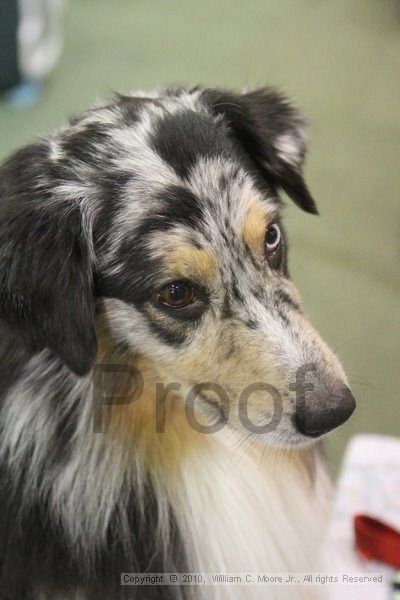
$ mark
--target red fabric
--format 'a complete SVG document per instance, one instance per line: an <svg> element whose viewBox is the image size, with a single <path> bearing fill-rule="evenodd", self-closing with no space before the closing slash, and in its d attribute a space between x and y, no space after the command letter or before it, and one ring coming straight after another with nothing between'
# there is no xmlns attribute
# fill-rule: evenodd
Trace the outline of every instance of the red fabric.
<svg viewBox="0 0 400 600"><path fill-rule="evenodd" d="M355 515L354 520L356 546L361 555L366 559L375 560L382 562L395 568L400 570L400 532L381 521L366 515Z"/></svg>

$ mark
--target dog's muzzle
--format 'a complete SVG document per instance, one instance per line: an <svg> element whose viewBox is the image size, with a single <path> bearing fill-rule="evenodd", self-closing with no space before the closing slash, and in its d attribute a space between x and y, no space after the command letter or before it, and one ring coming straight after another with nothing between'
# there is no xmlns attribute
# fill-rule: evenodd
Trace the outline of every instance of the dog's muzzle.
<svg viewBox="0 0 400 600"><path fill-rule="evenodd" d="M311 397L297 403L295 421L298 431L304 435L310 437L318 437L334 429L347 421L353 412L356 406L355 400L349 388L344 385L342 385L333 390L314 392Z"/></svg>

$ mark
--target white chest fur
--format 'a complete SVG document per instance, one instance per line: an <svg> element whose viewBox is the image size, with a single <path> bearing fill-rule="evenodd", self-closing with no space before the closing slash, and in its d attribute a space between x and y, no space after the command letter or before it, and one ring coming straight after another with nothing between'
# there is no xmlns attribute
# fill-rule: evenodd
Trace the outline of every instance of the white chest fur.
<svg viewBox="0 0 400 600"><path fill-rule="evenodd" d="M186 540L191 540L190 557L193 571L224 573L266 573L307 572L316 570L315 556L329 507L330 485L319 457L313 453L314 471L312 476L304 461L310 457L272 450L245 452L226 437L210 441L208 449L191 457L181 464L181 487L174 503L177 518ZM196 588L195 597L221 599L310 598L310 588L250 586L245 588L238 586L219 586L210 588Z"/></svg>

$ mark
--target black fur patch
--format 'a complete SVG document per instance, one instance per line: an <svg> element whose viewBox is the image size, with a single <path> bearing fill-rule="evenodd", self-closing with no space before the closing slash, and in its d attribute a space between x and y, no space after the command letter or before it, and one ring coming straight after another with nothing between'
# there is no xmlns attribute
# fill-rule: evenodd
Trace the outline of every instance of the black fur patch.
<svg viewBox="0 0 400 600"><path fill-rule="evenodd" d="M230 298L228 294L225 294L221 311L221 318L227 320L232 318L233 317L233 313Z"/></svg>
<svg viewBox="0 0 400 600"><path fill-rule="evenodd" d="M110 268L110 272L114 267L118 267L118 272L104 275L98 273L97 280L97 292L100 296L120 299L127 303L135 306L141 308L145 302L149 300L158 287L162 274L162 266L161 262L153 259L144 244L144 240L135 236L130 239L125 239L113 263Z"/></svg>
<svg viewBox="0 0 400 600"><path fill-rule="evenodd" d="M94 330L94 304L92 290L92 275L86 242L81 226L80 210L76 207L71 207L61 216L54 210L52 194L54 180L48 155L48 145L43 142L28 147L15 155L0 171L0 254L2 267L0 273L0 317L14 326L31 347L38 350L47 347L60 357L78 374L86 373L90 367L96 353L96 342Z"/></svg>
<svg viewBox="0 0 400 600"><path fill-rule="evenodd" d="M0 318L0 380L1 384L0 391L0 413L1 411L1 401L8 391L11 386L16 383L21 375L24 367L32 355L32 351L16 333L14 328Z"/></svg>
<svg viewBox="0 0 400 600"><path fill-rule="evenodd" d="M297 311L300 311L300 306L284 291L280 289L278 289L275 293L275 300L277 305L281 304L285 304L286 305Z"/></svg>
<svg viewBox="0 0 400 600"><path fill-rule="evenodd" d="M156 537L157 508L154 493L149 481L146 486L146 510L144 518L140 512L134 490L123 490L130 498L126 512L126 521L122 522L117 509L111 519L105 544L97 550L93 570L85 567L84 562L70 548L61 525L53 518L48 499L43 498L39 501L34 501L21 513L20 508L23 504L24 491L21 483L16 487L13 475L5 466L0 464L0 600L30 600L37 597L39 590L46 593L46 597L67 596L81 590L88 600L112 598L116 600L137 600L141 599L158 600L185 599L184 591L166 586L121 586L121 572L178 572L187 571L182 544L173 515L170 515L171 529L170 549L167 553L163 553Z"/></svg>
<svg viewBox="0 0 400 600"><path fill-rule="evenodd" d="M233 148L226 135L224 126L216 122L211 116L200 114L194 111L187 110L164 116L158 121L154 132L151 137L152 146L162 159L170 165L181 178L185 179L196 162L202 157L229 156L232 152Z"/></svg>
<svg viewBox="0 0 400 600"><path fill-rule="evenodd" d="M187 189L183 186L172 185L165 188L160 195L160 200L161 206L156 213L150 213L137 229L136 234L138 240L150 233L156 231L164 231L180 224L193 229L203 229L204 211L203 202Z"/></svg>
<svg viewBox="0 0 400 600"><path fill-rule="evenodd" d="M99 146L106 146L111 143L110 136L110 128L99 123L89 123L83 127L73 130L69 133L64 135L60 141L60 150L68 160L74 159L87 164L94 164L101 162L103 151L99 150Z"/></svg>
<svg viewBox="0 0 400 600"><path fill-rule="evenodd" d="M184 331L180 330L178 331L163 325L151 318L149 321L150 326L153 331L162 341L171 346L179 347L187 341L187 336Z"/></svg>
<svg viewBox="0 0 400 600"><path fill-rule="evenodd" d="M235 274L231 272L231 289L232 295L235 300L241 304L245 304L245 300L239 288L237 278Z"/></svg>
<svg viewBox="0 0 400 600"><path fill-rule="evenodd" d="M246 322L246 327L253 330L257 330L259 327L259 325L255 320L251 319L247 321Z"/></svg>

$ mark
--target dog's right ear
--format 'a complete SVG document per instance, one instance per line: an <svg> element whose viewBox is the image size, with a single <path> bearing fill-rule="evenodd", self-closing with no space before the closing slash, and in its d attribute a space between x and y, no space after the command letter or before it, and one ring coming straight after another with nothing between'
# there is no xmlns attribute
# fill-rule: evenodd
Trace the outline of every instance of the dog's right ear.
<svg viewBox="0 0 400 600"><path fill-rule="evenodd" d="M92 285L92 261L91 242L85 229L80 204L83 198L63 197L66 182L65 175L57 169L50 157L50 142L41 141L24 148L12 156L0 169L0 318L9 323L34 352L49 347L75 374L82 375L89 371L96 354L95 320L95 309Z"/></svg>
<svg viewBox="0 0 400 600"><path fill-rule="evenodd" d="M215 115L221 115L235 136L237 141L254 160L263 176L277 188L283 189L294 202L305 211L316 214L318 212L314 201L303 178L303 166L306 150L306 121L302 114L289 102L287 98L273 89L268 87L241 94L215 89L203 90L202 97Z"/></svg>

